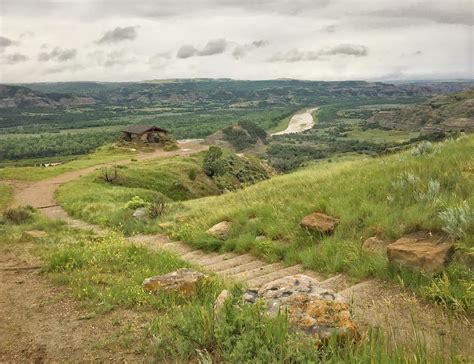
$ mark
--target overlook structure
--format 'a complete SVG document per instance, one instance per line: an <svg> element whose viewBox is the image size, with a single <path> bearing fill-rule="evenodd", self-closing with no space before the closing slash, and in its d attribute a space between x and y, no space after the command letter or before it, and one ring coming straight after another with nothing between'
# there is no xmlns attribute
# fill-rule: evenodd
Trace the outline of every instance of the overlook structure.
<svg viewBox="0 0 474 364"><path fill-rule="evenodd" d="M133 142L163 143L169 140L169 133L167 130L160 128L156 126L144 124L138 124L134 125L129 125L126 129L122 130L122 139L126 141Z"/></svg>

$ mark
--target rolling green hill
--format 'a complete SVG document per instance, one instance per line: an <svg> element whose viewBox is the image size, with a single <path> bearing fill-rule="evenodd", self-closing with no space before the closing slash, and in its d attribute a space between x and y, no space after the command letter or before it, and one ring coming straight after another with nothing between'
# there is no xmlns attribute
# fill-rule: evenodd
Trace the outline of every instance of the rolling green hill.
<svg viewBox="0 0 474 364"><path fill-rule="evenodd" d="M229 251L248 251L272 261L282 259L290 263L300 262L310 268L326 273L346 272L357 278L372 276L399 281L430 298L455 306L474 309L472 286L473 272L467 262L474 246L474 135L433 145L426 142L411 151L380 158L336 163L320 163L297 172L273 178L234 193L187 201L165 219L177 222L170 234L196 247ZM361 248L363 240L377 234L388 242L396 240L405 234L421 230L444 234L459 226L464 234L454 237L458 251L444 274L435 278L391 268L385 256L365 253ZM332 236L320 236L309 234L299 226L299 221L314 210L338 217L342 221ZM233 225L229 239L224 242L217 241L206 234L206 229L223 220L231 221ZM441 213L454 215L452 221L443 220Z"/></svg>

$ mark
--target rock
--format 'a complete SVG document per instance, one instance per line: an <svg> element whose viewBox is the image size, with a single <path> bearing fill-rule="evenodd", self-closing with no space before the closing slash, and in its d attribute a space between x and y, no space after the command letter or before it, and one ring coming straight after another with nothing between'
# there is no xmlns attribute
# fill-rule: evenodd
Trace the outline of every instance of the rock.
<svg viewBox="0 0 474 364"><path fill-rule="evenodd" d="M306 216L301 220L300 225L304 228L309 229L307 230L323 233L331 233L334 229L339 223L339 219L317 212L315 212Z"/></svg>
<svg viewBox="0 0 474 364"><path fill-rule="evenodd" d="M214 300L213 308L215 316L217 316L217 313L223 305L225 301L229 296L229 291L227 290L223 290L217 297L215 301Z"/></svg>
<svg viewBox="0 0 474 364"><path fill-rule="evenodd" d="M146 208L142 207L141 207L135 210L132 216L136 219L138 220L142 220L147 215L147 211Z"/></svg>
<svg viewBox="0 0 474 364"><path fill-rule="evenodd" d="M166 230L171 228L176 227L176 223L171 221L167 221L169 222L164 222L159 224L159 227Z"/></svg>
<svg viewBox="0 0 474 364"><path fill-rule="evenodd" d="M348 338L356 338L358 334L357 327L350 315L349 306L343 297L328 289L321 287L318 281L306 275L295 275L282 278L266 284L257 291L247 291L244 300L249 303L254 303L258 297L266 302L268 311L271 316L275 316L282 311L287 311L290 325L296 329L318 339L326 339L335 334L339 339Z"/></svg>
<svg viewBox="0 0 474 364"><path fill-rule="evenodd" d="M335 301L330 301L316 298L310 295L299 294L294 296L287 300L284 306L287 308L289 323L299 330L311 336L320 340L328 339L334 335L340 340L355 339L359 336L357 327L351 317L348 304L343 302Z"/></svg>
<svg viewBox="0 0 474 364"><path fill-rule="evenodd" d="M213 236L222 240L226 240L228 236L230 231L231 225L231 223L227 221L222 221L215 225L210 228L207 232L209 234Z"/></svg>
<svg viewBox="0 0 474 364"><path fill-rule="evenodd" d="M454 251L454 243L446 242L444 238L439 236L435 236L421 232L406 235L387 246L387 255L390 262L406 266L424 271L428 273L436 273L442 271L445 265Z"/></svg>
<svg viewBox="0 0 474 364"><path fill-rule="evenodd" d="M146 278L143 283L143 288L147 291L156 293L162 291L173 291L188 295L194 291L197 283L206 276L200 272L187 268L182 268L173 272L163 275Z"/></svg>
<svg viewBox="0 0 474 364"><path fill-rule="evenodd" d="M386 250L387 244L384 240L377 238L379 237L373 236L375 237L370 237L364 241L362 245L362 249L367 252L376 253L384 253Z"/></svg>
<svg viewBox="0 0 474 364"><path fill-rule="evenodd" d="M21 236L20 241L38 241L48 237L48 233L44 231L38 230L31 230L29 231L24 231Z"/></svg>
<svg viewBox="0 0 474 364"><path fill-rule="evenodd" d="M262 235L257 235L259 236L256 236L255 240L258 241L262 241L266 239L266 236Z"/></svg>

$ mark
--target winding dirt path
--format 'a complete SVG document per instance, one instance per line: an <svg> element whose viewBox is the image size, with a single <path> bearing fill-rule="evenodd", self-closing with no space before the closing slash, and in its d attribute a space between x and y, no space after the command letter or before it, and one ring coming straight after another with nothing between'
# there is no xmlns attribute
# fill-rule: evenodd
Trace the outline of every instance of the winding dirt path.
<svg viewBox="0 0 474 364"><path fill-rule="evenodd" d="M311 108L304 111L296 114L290 119L288 127L285 130L271 134L272 135L280 135L298 133L308 130L312 128L314 124L314 119L312 115L313 111L319 110L319 106L314 108Z"/></svg>
<svg viewBox="0 0 474 364"><path fill-rule="evenodd" d="M11 206L14 207L28 204L39 209L45 209L53 206L57 206L54 196L55 192L60 185L66 183L83 176L91 173L103 167L115 165L123 165L131 163L130 159L107 163L100 164L82 169L65 173L61 175L31 184L20 184L14 186L14 192ZM208 146L200 144L200 140L184 140L179 143L179 149L175 151L167 151L159 150L149 153L141 153L132 158L141 161L150 160L160 158L193 154L197 152L207 150Z"/></svg>

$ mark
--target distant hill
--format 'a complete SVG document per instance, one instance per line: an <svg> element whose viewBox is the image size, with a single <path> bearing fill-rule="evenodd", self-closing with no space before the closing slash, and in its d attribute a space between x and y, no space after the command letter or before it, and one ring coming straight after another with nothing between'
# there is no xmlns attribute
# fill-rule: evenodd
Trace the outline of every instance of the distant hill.
<svg viewBox="0 0 474 364"><path fill-rule="evenodd" d="M452 131L457 131L474 132L474 88L470 88L460 93L434 97L419 105L395 110L380 111L367 121L368 126L410 131L420 131L423 133L429 133L437 131L447 132Z"/></svg>
<svg viewBox="0 0 474 364"><path fill-rule="evenodd" d="M96 103L95 99L91 97L72 94L54 93L44 94L37 92L25 87L20 86L0 85L0 108L29 108L62 107L74 106L91 105Z"/></svg>
<svg viewBox="0 0 474 364"><path fill-rule="evenodd" d="M175 80L154 80L142 82L72 82L50 83L35 83L18 85L44 95L53 93L81 95L91 97L101 104L112 105L144 106L159 105L174 107L181 107L185 105L195 107L227 105L240 105L246 102L253 102L256 106L277 105L283 105L287 106L292 104L311 105L317 100L319 104L332 103L335 97L414 97L424 97L454 92L459 92L470 86L474 86L474 82L421 82L401 84L395 84L380 82L352 81L338 81L332 82L293 80L267 80L257 81L218 79L177 79Z"/></svg>
<svg viewBox="0 0 474 364"><path fill-rule="evenodd" d="M236 152L252 152L255 154L259 154L265 151L265 142L267 137L267 133L252 122L242 121L220 130L206 138L205 144L212 145L216 145L230 149Z"/></svg>

